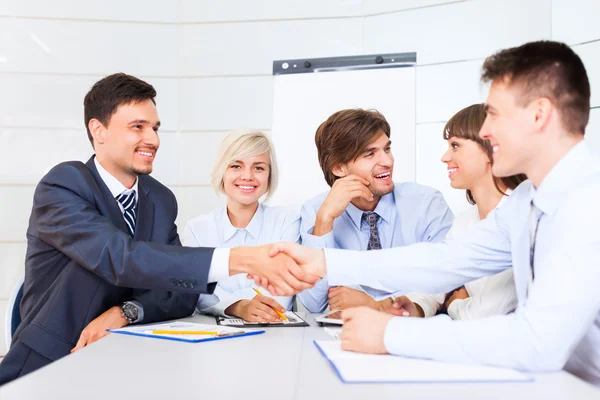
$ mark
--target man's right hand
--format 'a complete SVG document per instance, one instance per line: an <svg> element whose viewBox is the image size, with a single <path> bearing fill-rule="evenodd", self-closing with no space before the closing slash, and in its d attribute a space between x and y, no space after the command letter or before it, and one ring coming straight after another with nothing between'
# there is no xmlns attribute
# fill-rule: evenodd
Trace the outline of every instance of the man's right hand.
<svg viewBox="0 0 600 400"><path fill-rule="evenodd" d="M356 175L350 175L336 180L322 205L317 213L315 225L313 231L313 235L320 236L327 234L333 230L333 221L340 216L348 206L353 199L361 197L368 201L372 201L374 197L372 193L368 188L369 183L367 180Z"/></svg>
<svg viewBox="0 0 600 400"><path fill-rule="evenodd" d="M285 314L285 308L271 298L263 295L257 295L251 300L241 300L228 307L225 311L226 314L242 318L247 321L254 322L281 322L281 317L273 310L276 309Z"/></svg>
<svg viewBox="0 0 600 400"><path fill-rule="evenodd" d="M271 294L279 296L290 296L312 287L318 281L320 277L299 266L295 260L287 254L283 253L271 256L270 251L273 245L266 245L254 247L241 247L230 249L229 268L230 275L234 275L240 273L247 273L249 277L253 278L257 281L269 282L264 287L268 289Z"/></svg>

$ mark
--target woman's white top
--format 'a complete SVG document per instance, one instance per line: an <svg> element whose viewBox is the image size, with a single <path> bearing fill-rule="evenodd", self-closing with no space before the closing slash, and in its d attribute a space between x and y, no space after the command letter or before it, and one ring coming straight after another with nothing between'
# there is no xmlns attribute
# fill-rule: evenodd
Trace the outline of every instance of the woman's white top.
<svg viewBox="0 0 600 400"><path fill-rule="evenodd" d="M226 207L216 209L209 214L193 218L186 223L182 237L183 246L196 247L214 247L229 248L241 246L254 246L283 241L299 242L300 221L298 213L282 207L269 207L260 203L255 214L246 228L237 228L232 225L227 214ZM247 278L247 274L238 274L219 281L212 295L205 294L199 296L197 311L201 313L225 316L224 310L234 303L243 299L250 300L256 296L255 287L264 295L271 297L288 310L292 308L294 296L273 296L265 289L254 284L253 280Z"/></svg>
<svg viewBox="0 0 600 400"><path fill-rule="evenodd" d="M478 279L463 285L470 296L466 299L457 299L453 301L447 311L449 316L456 320L464 320L484 318L489 316L506 314L514 311L517 305L517 299L512 268L495 275ZM426 317L434 316L444 302L445 294L434 295L422 293L410 293L406 295L414 302L419 304L423 310ZM474 205L456 217L452 227L447 235L448 239L461 234L472 225L480 220L477 207ZM503 196L496 208L500 207L507 197ZM512 190L507 190L509 196Z"/></svg>

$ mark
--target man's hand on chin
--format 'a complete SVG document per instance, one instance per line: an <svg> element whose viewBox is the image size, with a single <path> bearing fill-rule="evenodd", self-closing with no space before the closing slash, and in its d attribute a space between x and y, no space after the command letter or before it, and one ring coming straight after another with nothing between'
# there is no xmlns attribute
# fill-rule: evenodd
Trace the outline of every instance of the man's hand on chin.
<svg viewBox="0 0 600 400"><path fill-rule="evenodd" d="M312 287L318 281L319 277L312 274L301 267L298 264L293 258L283 253L276 253L271 256L271 249L272 245L265 245L256 247L242 247L231 249L229 263L230 271L230 275L241 273L247 273L249 278L254 279L256 283L268 289L273 295L286 296L295 294Z"/></svg>
<svg viewBox="0 0 600 400"><path fill-rule="evenodd" d="M361 353L384 354L388 353L384 344L384 336L386 327L393 316L373 309L368 307L357 307L342 311L342 318L344 322L340 336L341 344L342 349Z"/></svg>

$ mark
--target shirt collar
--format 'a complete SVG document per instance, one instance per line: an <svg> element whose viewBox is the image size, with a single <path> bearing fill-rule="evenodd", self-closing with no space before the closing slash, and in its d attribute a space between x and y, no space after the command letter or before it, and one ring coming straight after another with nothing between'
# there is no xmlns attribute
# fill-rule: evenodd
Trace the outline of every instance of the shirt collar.
<svg viewBox="0 0 600 400"><path fill-rule="evenodd" d="M550 171L543 180L537 190L531 184L531 194L533 203L545 214L551 216L556 210L562 198L567 192L565 190L573 180L573 178L579 174L585 169L585 165L593 157L585 139L572 148Z"/></svg>
<svg viewBox="0 0 600 400"><path fill-rule="evenodd" d="M94 157L94 162L99 174L101 178L108 188L114 198L115 198L122 193L134 191L136 196L136 201L138 197L138 183L139 179L137 177L135 182L131 189L129 189L126 187L117 179L102 167L102 165L98 162L97 157Z"/></svg>
<svg viewBox="0 0 600 400"><path fill-rule="evenodd" d="M245 230L249 234L255 239L258 239L261 229L263 223L264 211L264 207L260 202L254 215L246 228L237 228L233 226L227 214L227 207L224 207L221 212L222 225L223 229L223 241L226 242L232 238L238 230Z"/></svg>
<svg viewBox="0 0 600 400"><path fill-rule="evenodd" d="M392 214L395 201L394 193L393 191L381 197L374 211L385 223L391 224L393 216ZM364 211L357 208L354 204L350 203L346 210L353 223L358 230L362 229L361 228L362 218Z"/></svg>

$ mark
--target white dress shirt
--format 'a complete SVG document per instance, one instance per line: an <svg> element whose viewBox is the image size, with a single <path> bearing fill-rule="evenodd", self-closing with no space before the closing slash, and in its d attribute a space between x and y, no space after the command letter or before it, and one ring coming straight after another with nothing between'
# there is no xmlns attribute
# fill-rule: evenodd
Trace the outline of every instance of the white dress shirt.
<svg viewBox="0 0 600 400"><path fill-rule="evenodd" d="M246 228L237 228L232 225L228 216L226 207L219 208L207 215L197 217L187 222L182 237L183 245L191 247L217 247L228 248L242 246L254 246L283 241L298 242L300 222L298 213L279 207L270 207L260 204L256 212ZM294 296L273 296L265 289L254 285L254 281L247 278L247 274L238 274L221 280L220 279L212 295L200 295L197 307L197 311L202 313L225 316L225 309L234 303L244 299L249 300L255 297L257 293L252 288L257 287L263 295L271 297L288 310L292 308Z"/></svg>
<svg viewBox="0 0 600 400"><path fill-rule="evenodd" d="M513 266L518 306L513 314L466 321L454 321L449 319L393 318L385 329L384 342L387 350L393 354L455 362L486 364L540 372L564 369L596 385L600 385L600 245L600 161L592 155L585 140L572 148L550 171L536 190L529 180L521 184L501 207L460 236L437 244L426 243L380 251L362 252L326 249L327 271L331 285L360 284L391 291L414 290L433 293L449 291L477 278L501 272ZM528 282L531 276L530 257L529 218L532 200L542 212L535 243L535 278L528 292Z"/></svg>
<svg viewBox="0 0 600 400"><path fill-rule="evenodd" d="M448 315L453 319L458 320L476 319L496 315L506 314L515 310L517 303L512 267L500 273L475 280L464 285L469 297L465 299L457 299L453 301L447 311ZM406 296L412 301L419 304L423 310L425 318L433 316L443 304L447 294L443 293L435 295L426 293L410 293ZM480 220L477 206L474 205L456 217L452 227L448 233L447 239L461 235L471 226ZM503 204L507 197L503 196L495 208L499 208ZM510 195L513 191L509 189L505 194Z"/></svg>

